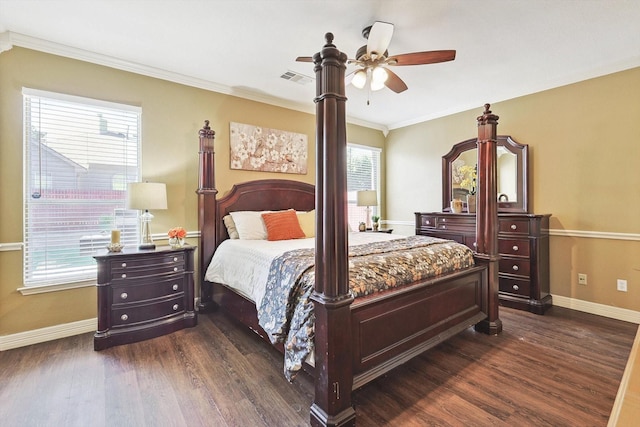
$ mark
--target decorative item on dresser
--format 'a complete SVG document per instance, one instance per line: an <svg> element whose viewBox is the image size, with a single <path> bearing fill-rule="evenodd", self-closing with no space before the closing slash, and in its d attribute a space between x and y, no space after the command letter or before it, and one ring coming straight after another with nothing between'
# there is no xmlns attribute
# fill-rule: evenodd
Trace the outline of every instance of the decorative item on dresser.
<svg viewBox="0 0 640 427"><path fill-rule="evenodd" d="M197 326L197 314L194 309L194 265L193 254L196 246L185 246L180 248L160 247L154 250L125 250L121 252L105 252L94 256L98 267L97 289L98 293L98 329L94 336L94 350L102 350L112 346L131 343L167 334L186 327Z"/></svg>

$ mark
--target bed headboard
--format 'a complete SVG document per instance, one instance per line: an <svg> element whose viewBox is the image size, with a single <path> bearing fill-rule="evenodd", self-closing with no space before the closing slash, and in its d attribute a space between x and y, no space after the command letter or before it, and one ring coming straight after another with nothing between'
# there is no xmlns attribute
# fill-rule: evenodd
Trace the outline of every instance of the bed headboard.
<svg viewBox="0 0 640 427"><path fill-rule="evenodd" d="M253 211L294 209L298 211L310 211L315 209L315 187L310 184L298 181L279 179L262 180L250 181L234 185L228 194L216 201L216 225L215 248L229 237L222 218L231 212L238 211Z"/></svg>

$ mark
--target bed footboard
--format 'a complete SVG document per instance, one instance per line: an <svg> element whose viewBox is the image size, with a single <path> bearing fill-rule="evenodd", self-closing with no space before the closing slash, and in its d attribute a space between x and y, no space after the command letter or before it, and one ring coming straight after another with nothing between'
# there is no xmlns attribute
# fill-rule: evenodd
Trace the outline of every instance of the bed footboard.
<svg viewBox="0 0 640 427"><path fill-rule="evenodd" d="M436 279L408 288L406 292L396 293L389 297L381 296L355 301L352 305L352 350L354 379L353 388L358 388L419 354L480 321L486 317L483 307L483 296L486 291L486 269L478 266L460 273L448 276L446 280Z"/></svg>

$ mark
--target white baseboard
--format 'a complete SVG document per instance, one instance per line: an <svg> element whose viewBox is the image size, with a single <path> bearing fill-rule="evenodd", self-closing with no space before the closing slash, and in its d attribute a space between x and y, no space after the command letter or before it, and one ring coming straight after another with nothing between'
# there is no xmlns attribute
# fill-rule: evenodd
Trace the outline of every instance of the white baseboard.
<svg viewBox="0 0 640 427"><path fill-rule="evenodd" d="M552 295L553 305L602 316L619 320L626 321L631 323L640 324L640 312L632 310L595 303L557 295Z"/></svg>
<svg viewBox="0 0 640 427"><path fill-rule="evenodd" d="M49 327L2 336L0 336L0 351L3 351L67 337L97 331L97 318L93 318Z"/></svg>

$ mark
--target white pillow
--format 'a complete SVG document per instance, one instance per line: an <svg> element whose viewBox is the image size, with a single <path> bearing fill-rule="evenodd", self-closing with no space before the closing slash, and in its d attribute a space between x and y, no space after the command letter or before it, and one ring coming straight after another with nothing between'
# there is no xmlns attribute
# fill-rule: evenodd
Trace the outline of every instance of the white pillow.
<svg viewBox="0 0 640 427"><path fill-rule="evenodd" d="M267 240L267 231L263 220L261 214L269 211L239 211L235 212L229 212L234 222L240 239L247 240Z"/></svg>
<svg viewBox="0 0 640 427"><path fill-rule="evenodd" d="M239 239L239 235L232 217L230 216L232 215L226 215L223 217L223 221L227 230L230 239Z"/></svg>
<svg viewBox="0 0 640 427"><path fill-rule="evenodd" d="M307 238L308 237L315 237L315 210L311 210L313 211L305 212L297 211L298 220L301 227Z"/></svg>

